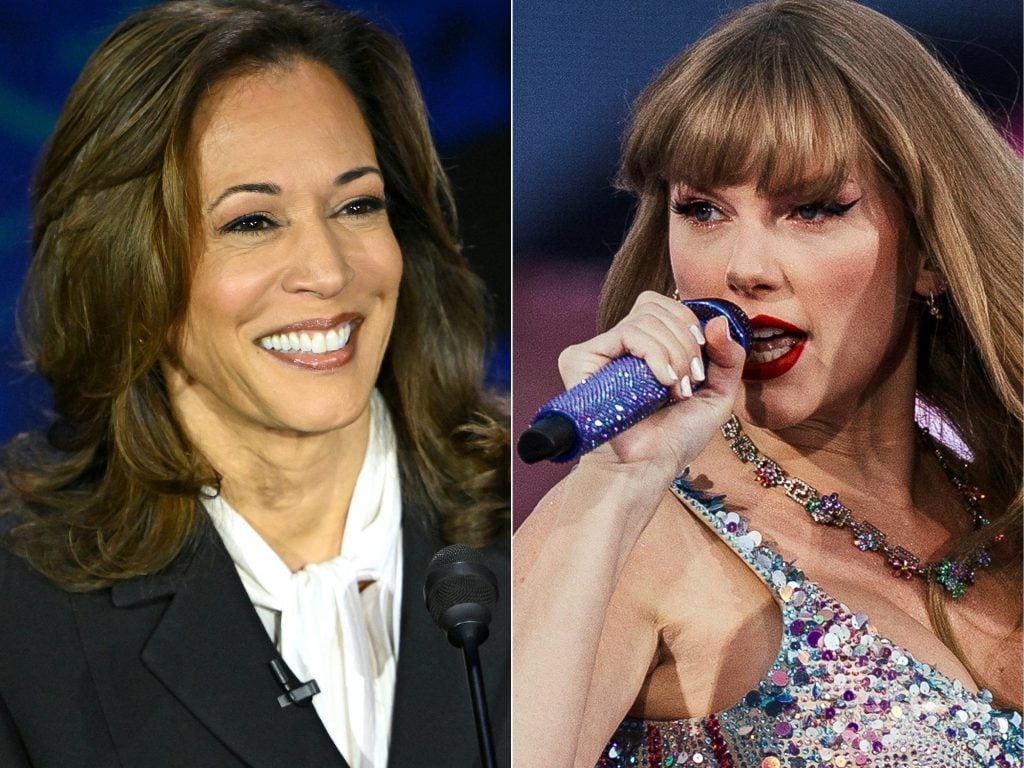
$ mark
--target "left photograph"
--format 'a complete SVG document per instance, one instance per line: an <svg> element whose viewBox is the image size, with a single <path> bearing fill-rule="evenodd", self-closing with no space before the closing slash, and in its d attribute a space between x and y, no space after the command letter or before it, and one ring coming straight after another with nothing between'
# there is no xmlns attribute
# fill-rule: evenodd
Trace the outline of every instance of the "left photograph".
<svg viewBox="0 0 1024 768"><path fill-rule="evenodd" d="M172 0L147 7L122 2L92 3L88 20L68 1L33 11L10 4L0 57L0 121L3 217L0 228L0 652L0 764L6 768L257 766L510 766L509 422L509 7L447 1L426 10L404 1L338 5L326 0Z"/></svg>

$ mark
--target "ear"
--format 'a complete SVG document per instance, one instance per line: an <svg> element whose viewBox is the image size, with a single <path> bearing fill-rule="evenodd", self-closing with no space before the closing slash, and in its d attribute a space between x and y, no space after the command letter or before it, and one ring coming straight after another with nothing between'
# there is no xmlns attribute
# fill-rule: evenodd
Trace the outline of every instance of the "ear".
<svg viewBox="0 0 1024 768"><path fill-rule="evenodd" d="M947 289L940 273L935 269L930 267L927 261L923 260L921 265L918 270L914 286L914 293L920 297L937 296L941 294Z"/></svg>

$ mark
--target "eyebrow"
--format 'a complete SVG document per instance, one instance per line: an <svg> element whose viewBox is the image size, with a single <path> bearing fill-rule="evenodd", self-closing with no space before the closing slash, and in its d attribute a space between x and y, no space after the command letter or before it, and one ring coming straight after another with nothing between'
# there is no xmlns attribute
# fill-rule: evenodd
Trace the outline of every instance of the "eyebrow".
<svg viewBox="0 0 1024 768"><path fill-rule="evenodd" d="M239 193L255 193L271 195L280 195L282 191L279 185L267 182L259 183L245 183L229 187L222 192L207 209L207 212L211 212L229 196ZM376 166L360 166L344 172L336 177L333 182L333 186L337 187L346 185L368 174L375 174L382 177L381 171Z"/></svg>

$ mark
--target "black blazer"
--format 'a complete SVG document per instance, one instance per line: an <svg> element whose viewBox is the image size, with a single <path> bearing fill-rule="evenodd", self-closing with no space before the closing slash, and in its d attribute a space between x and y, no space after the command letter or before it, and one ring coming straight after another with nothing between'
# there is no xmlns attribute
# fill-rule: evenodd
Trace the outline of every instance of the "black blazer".
<svg viewBox="0 0 1024 768"><path fill-rule="evenodd" d="M345 763L312 707L278 705L281 690L268 664L278 656L251 603L214 526L208 524L194 545L165 571L88 594L71 594L56 588L15 557L0 547L0 766L8 768L210 768L246 766L265 768L345 767ZM480 763L462 651L450 646L423 606L422 591L427 564L444 542L413 513L403 516L403 599L389 766L471 766ZM485 551L501 587L499 609L481 653L499 764L510 766L510 646L508 545ZM0 516L0 532L9 525L8 516Z"/></svg>

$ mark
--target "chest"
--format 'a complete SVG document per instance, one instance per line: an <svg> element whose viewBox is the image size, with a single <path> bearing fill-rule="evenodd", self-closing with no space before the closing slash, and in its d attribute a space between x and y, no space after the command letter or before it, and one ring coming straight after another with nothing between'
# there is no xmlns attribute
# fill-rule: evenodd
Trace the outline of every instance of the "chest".
<svg viewBox="0 0 1024 768"><path fill-rule="evenodd" d="M659 650L631 713L654 720L701 716L729 708L769 678L773 668L795 640L790 630L795 623L813 631L816 609L803 616L786 603L724 542L713 534L692 572L701 576L690 580L684 594L665 601L665 619L659 635ZM938 671L943 677L959 681L968 692L978 688L968 668L936 634L929 618L927 588L923 581L892 578L882 558L851 546L848 532L813 525L810 529L776 527L763 539L800 566L807 579L821 585L819 598L830 602L826 609L826 625L834 612L846 615L836 637L862 628ZM971 609L959 608L949 614L959 637L968 639L966 660L976 668L990 669L987 660L1005 646L1007 629L997 622L971 621L972 615L991 613L992 590L982 584L973 590ZM1019 686L1019 664L1016 672L1007 671L1004 676ZM814 656L815 648L802 649Z"/></svg>

